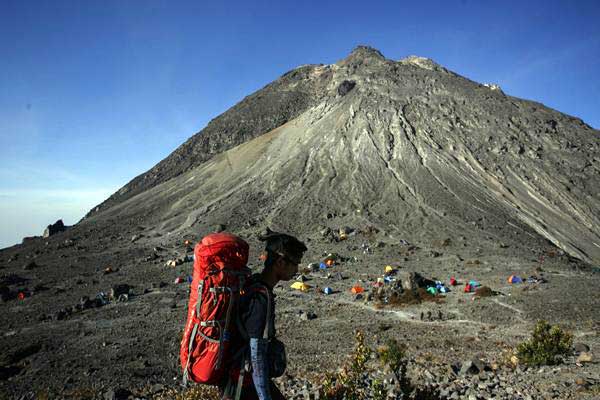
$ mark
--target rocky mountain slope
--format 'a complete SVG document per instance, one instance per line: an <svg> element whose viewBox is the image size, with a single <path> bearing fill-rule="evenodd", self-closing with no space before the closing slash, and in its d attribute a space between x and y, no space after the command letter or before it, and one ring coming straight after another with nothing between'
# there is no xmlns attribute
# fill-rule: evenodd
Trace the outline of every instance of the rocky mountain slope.
<svg viewBox="0 0 600 400"><path fill-rule="evenodd" d="M337 64L299 68L245 100L220 117L158 165L120 190L90 219L142 213L168 231L191 232L220 222L239 228L244 224L279 222L289 230L305 229L317 230L327 213L346 216L350 221L367 221L398 236L430 237L434 232L482 237L488 245L515 244L527 247L546 239L572 255L586 261L600 262L600 134L577 119L532 102L518 99L454 74L426 59L413 57L397 62L386 59L376 50L360 47ZM251 130L242 127L264 120Z"/></svg>

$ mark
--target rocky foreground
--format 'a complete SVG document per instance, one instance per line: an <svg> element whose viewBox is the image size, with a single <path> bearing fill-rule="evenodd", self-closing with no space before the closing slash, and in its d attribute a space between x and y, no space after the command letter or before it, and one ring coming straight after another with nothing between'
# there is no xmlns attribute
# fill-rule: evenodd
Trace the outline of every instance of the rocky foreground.
<svg viewBox="0 0 600 400"><path fill-rule="evenodd" d="M355 346L354 335L357 330L364 332L366 344L375 349L393 338L406 345L407 371L412 387L437 398L597 398L600 370L597 358L599 322L595 292L600 281L597 269L565 255L552 246L531 250L528 263L518 262L526 256L502 245L485 255L476 244L457 237L443 237L430 242L414 242L365 227L354 226L354 231L341 241L338 229L324 229L304 238L310 247L302 269L307 291L292 290L290 282L277 286L278 334L288 347L289 373L277 382L291 398L316 398L323 377L346 363ZM175 238L135 224L125 232L111 231L114 227L84 223L51 237L27 240L27 244L0 251L0 271L4 293L0 316L2 328L0 390L3 398L125 398L170 398L181 392L178 346L186 312L188 289L187 278L192 269L191 254L184 240L199 240L191 236ZM515 346L528 339L535 322L542 317L574 333L575 347L560 365L530 368L511 362ZM406 303L391 304L385 300L405 278L417 275L433 281L443 281L450 291ZM368 363L369 371L362 379L379 381L386 396L395 396L404 386L396 384L394 376L375 358ZM259 244L250 230L239 233L250 241L253 268L259 270ZM464 285L474 279L494 293L488 297L464 292ZM322 270L320 263L336 252L336 261ZM524 277L524 283L507 283L508 274ZM385 279L386 266L394 267L394 274ZM545 280L531 283L526 279L534 275ZM323 219L332 228L341 221ZM352 293L352 287L364 287L364 293ZM329 296L323 292L326 286L333 290ZM450 286L452 276L460 283Z"/></svg>

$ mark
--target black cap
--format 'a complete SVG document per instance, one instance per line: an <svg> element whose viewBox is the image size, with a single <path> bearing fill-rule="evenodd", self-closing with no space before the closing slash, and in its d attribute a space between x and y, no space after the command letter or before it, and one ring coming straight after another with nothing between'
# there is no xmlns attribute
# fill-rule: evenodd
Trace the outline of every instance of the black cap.
<svg viewBox="0 0 600 400"><path fill-rule="evenodd" d="M292 261L298 264L301 262L302 256L307 249L304 243L292 236L284 233L275 232L266 227L266 232L258 236L259 240L265 242L265 250L271 252L287 257Z"/></svg>

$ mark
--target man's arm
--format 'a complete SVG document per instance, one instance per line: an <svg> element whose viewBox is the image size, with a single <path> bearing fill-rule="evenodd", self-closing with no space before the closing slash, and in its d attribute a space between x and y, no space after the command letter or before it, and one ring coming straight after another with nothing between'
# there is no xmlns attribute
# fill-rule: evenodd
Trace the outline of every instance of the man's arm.
<svg viewBox="0 0 600 400"><path fill-rule="evenodd" d="M253 382L260 400L271 400L268 360L268 340L260 338L250 338L250 346Z"/></svg>

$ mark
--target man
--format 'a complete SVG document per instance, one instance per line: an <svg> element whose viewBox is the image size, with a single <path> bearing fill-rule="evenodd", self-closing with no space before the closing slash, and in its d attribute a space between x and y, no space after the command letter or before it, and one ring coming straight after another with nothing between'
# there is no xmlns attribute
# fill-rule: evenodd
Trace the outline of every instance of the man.
<svg viewBox="0 0 600 400"><path fill-rule="evenodd" d="M248 346L245 354L247 365L251 365L251 383L237 389L231 380L221 387L224 399L235 399L237 394L242 400L280 400L285 398L270 378L281 376L285 369L285 350L282 343L276 339L275 320L275 296L272 290L279 281L287 281L293 278L297 273L303 254L307 249L303 243L294 237L286 234L274 232L267 228L266 234L259 236L259 240L264 241L266 257L263 272L252 275L247 286L247 293L242 297L239 305L240 329L244 338L242 346Z"/></svg>

